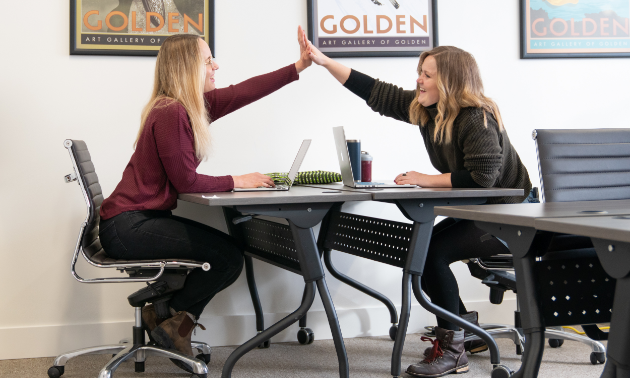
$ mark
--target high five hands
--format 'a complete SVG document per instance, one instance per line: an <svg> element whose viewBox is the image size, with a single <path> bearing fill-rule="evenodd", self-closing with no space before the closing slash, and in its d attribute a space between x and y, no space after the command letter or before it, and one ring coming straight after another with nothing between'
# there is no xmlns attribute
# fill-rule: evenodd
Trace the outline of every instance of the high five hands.
<svg viewBox="0 0 630 378"><path fill-rule="evenodd" d="M296 64L296 68L299 73L308 67L314 62L318 65L323 66L329 59L316 48L307 38L305 32L301 26L298 26L298 42L300 46L300 58Z"/></svg>

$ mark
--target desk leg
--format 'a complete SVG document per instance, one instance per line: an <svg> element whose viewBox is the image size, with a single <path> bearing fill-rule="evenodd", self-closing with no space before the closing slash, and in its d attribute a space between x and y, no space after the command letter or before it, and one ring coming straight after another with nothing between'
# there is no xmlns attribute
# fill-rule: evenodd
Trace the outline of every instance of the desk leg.
<svg viewBox="0 0 630 378"><path fill-rule="evenodd" d="M253 267L253 262L251 256L244 256L247 282L250 294L254 308L256 317L256 329L259 334L264 330L264 317L258 293L256 285ZM268 340L259 346L259 348L269 348L270 344Z"/></svg>
<svg viewBox="0 0 630 378"><path fill-rule="evenodd" d="M347 276L336 269L332 263L331 256L331 249L324 249L324 261L327 268L331 275L346 284L362 292L367 295L376 299L383 303L387 308L390 314L391 323L394 325L398 323L398 316L397 311L393 303L385 296L379 292Z"/></svg>
<svg viewBox="0 0 630 378"><path fill-rule="evenodd" d="M317 287L326 312L329 324L332 334L338 359L339 367L339 373L340 377L349 377L349 368L346 351L336 313L335 309L324 278L317 280Z"/></svg>
<svg viewBox="0 0 630 378"><path fill-rule="evenodd" d="M601 376L603 378L630 378L630 323L628 319L628 314L630 314L630 277L617 279L613 307L613 311L611 319L609 337L607 348L607 360L605 368Z"/></svg>
<svg viewBox="0 0 630 378"><path fill-rule="evenodd" d="M392 355L391 368L391 375L394 377L401 377L401 361L403 349L405 341L410 314L411 294L411 274L405 271L403 274L402 285L402 305L398 331L397 331Z"/></svg>
<svg viewBox="0 0 630 378"><path fill-rule="evenodd" d="M222 378L230 378L233 369L237 361L245 354L271 338L297 321L306 314L308 310L311 306L314 300L315 294L315 284L312 282L306 284L306 290L304 298L300 306L295 312L284 318L253 338L248 341L239 347L230 355L226 361L222 371Z"/></svg>
<svg viewBox="0 0 630 378"><path fill-rule="evenodd" d="M339 363L339 372L341 378L345 378L349 377L349 369L345 347L335 309L325 281L323 268L315 239L311 228L304 228L299 226L290 219L290 226L296 242L296 250L298 255L303 276L307 286L315 280L326 312L333 338Z"/></svg>
<svg viewBox="0 0 630 378"><path fill-rule="evenodd" d="M515 378L533 378L537 377L542 360L545 340L544 333L545 328L542 325L542 319L538 297L536 290L536 280L534 274L534 257L531 253L526 256L521 258L514 257L514 263L519 305L520 303L522 325L526 340L525 345L521 368L512 376Z"/></svg>
<svg viewBox="0 0 630 378"><path fill-rule="evenodd" d="M253 268L253 262L251 256L244 256L245 261L246 273L247 282L255 312L256 316L256 328L258 332L262 332L264 329L264 319L260 301L256 285L254 273Z"/></svg>
<svg viewBox="0 0 630 378"><path fill-rule="evenodd" d="M476 221L475 226L507 242L509 248L513 258L521 319L521 322L526 339L521 368L511 376L515 378L537 378L541 362L544 348L544 328L537 291L537 286L534 271L535 257L538 251L546 251L553 235L552 233L537 234L536 229L529 227L520 227L509 225Z"/></svg>

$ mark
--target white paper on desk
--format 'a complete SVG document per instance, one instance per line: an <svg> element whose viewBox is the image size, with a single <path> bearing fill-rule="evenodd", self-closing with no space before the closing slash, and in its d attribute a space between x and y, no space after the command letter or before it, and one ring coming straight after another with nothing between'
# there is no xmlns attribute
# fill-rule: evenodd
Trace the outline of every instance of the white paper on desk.
<svg viewBox="0 0 630 378"><path fill-rule="evenodd" d="M212 197L208 196L202 195L202 198L207 199L217 199L221 198L216 196L217 195L210 196Z"/></svg>

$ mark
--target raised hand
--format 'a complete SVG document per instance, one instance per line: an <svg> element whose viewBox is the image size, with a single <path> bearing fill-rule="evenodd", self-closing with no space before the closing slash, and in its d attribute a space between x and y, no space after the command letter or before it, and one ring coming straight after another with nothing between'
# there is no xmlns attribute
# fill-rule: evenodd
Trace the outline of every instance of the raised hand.
<svg viewBox="0 0 630 378"><path fill-rule="evenodd" d="M238 176L233 176L234 186L236 188L247 188L270 187L275 187L275 185L272 178L266 175L257 172Z"/></svg>
<svg viewBox="0 0 630 378"><path fill-rule="evenodd" d="M298 42L300 46L300 59L296 63L296 69L298 73L309 67L313 63L309 55L309 44L304 31L301 26L298 26Z"/></svg>
<svg viewBox="0 0 630 378"><path fill-rule="evenodd" d="M309 55L311 60L318 65L322 66L329 62L330 59L322 53L309 41L308 40L309 51Z"/></svg>

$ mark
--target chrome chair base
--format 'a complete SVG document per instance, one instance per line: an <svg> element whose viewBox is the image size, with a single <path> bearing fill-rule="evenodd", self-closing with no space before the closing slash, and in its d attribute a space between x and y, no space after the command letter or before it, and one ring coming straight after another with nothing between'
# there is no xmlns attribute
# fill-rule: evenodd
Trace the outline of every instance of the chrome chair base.
<svg viewBox="0 0 630 378"><path fill-rule="evenodd" d="M121 344L109 345L85 348L62 354L56 358L51 369L56 367L63 374L64 368L67 362L73 358L86 355L113 354L114 356L99 373L98 378L111 378L115 370L119 367L121 363L132 358L137 362L144 362L148 356L156 356L169 358L179 360L188 365L193 373L200 377L206 377L208 373L208 369L205 363L199 359L190 357L174 351L151 345L133 345L121 339ZM211 349L208 344L201 342L192 342L190 346L200 354L208 356L211 354Z"/></svg>
<svg viewBox="0 0 630 378"><path fill-rule="evenodd" d="M592 348L592 352L597 353L606 353L606 349L602 343L598 341L590 339L589 337L560 330L547 328L545 331L545 338L549 339L568 340L579 342L588 345Z"/></svg>
<svg viewBox="0 0 630 378"><path fill-rule="evenodd" d="M506 339L511 339L514 343L516 345L522 348L525 342L525 338L517 328L513 326L508 325L496 324L480 324L480 327L485 330L495 339L505 338ZM465 341L481 340L478 336L472 335L465 338Z"/></svg>
<svg viewBox="0 0 630 378"><path fill-rule="evenodd" d="M566 332L561 329L557 329L547 328L545 331L545 339L569 340L583 343L591 347L593 353L606 353L606 349L602 343L598 341L590 339L589 337L577 334ZM481 324L480 327L485 330L496 339L499 338L513 339L514 344L523 348L526 341L524 336L521 330L513 326L497 324ZM480 340L478 336L473 335L466 338L465 341Z"/></svg>

